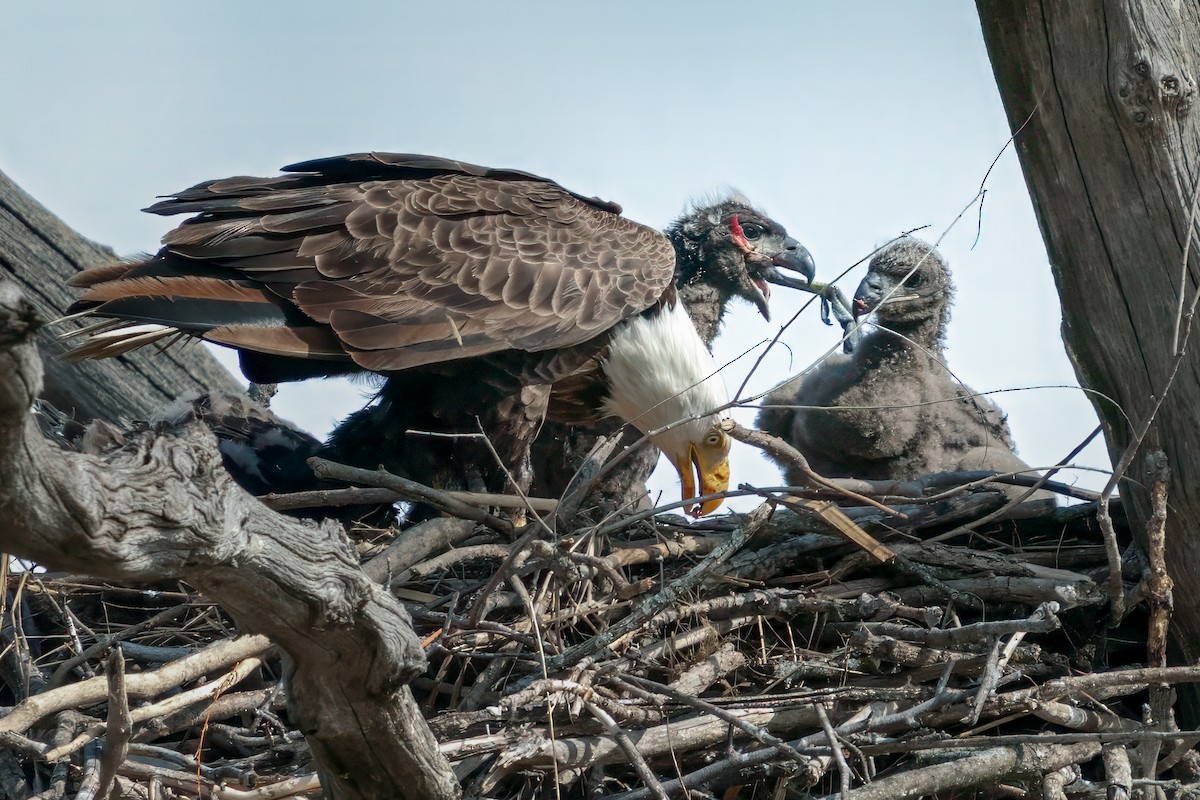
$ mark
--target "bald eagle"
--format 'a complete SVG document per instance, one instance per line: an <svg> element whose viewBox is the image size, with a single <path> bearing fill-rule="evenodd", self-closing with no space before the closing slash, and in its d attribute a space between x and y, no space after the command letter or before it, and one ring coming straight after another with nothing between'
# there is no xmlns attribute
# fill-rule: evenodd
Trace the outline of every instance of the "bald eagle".
<svg viewBox="0 0 1200 800"><path fill-rule="evenodd" d="M854 314L861 317L872 312L878 326L859 341L851 355L837 354L768 394L758 418L758 426L790 443L804 454L813 469L826 476L880 480L916 478L930 473L984 470L1006 473L1031 470L1019 457L1004 414L996 405L955 380L945 363L945 335L954 290L948 265L936 248L914 237L903 237L877 252L853 300ZM802 476L789 465L787 479L801 484ZM1038 499L1054 496L1043 492Z"/></svg>
<svg viewBox="0 0 1200 800"><path fill-rule="evenodd" d="M347 420L330 439L331 454L363 466L382 464L399 473L441 487L504 491L510 478L523 487L529 485L529 446L545 414L552 385L583 370L591 379L579 389L583 404L633 423L667 453L680 472L684 499L723 491L729 485L728 438L719 425L727 396L717 368L674 292L675 253L663 234L620 217L620 207L575 193L539 176L428 156L366 153L303 162L272 178L238 177L202 183L151 206L152 214L195 214L165 236L162 249L150 259L85 270L72 283L86 290L71 312L100 320L87 327L73 358L108 357L185 335L236 348L246 377L259 384L367 371L385 376L375 403ZM794 254L760 248L735 218L728 233L744 257L734 280L766 304L767 285L777 265L792 266ZM721 502L713 499L691 507L694 514L711 513ZM477 436L487 435L496 455Z"/></svg>

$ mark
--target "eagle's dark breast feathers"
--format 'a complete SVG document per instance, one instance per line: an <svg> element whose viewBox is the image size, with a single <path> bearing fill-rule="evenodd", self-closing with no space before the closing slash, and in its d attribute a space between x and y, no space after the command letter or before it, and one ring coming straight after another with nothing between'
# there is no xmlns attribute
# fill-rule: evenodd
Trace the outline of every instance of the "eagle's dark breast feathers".
<svg viewBox="0 0 1200 800"><path fill-rule="evenodd" d="M117 312L126 319L163 323L243 351L247 375L261 382L282 379L291 365L306 375L361 369L384 373L513 350L534 353L571 348L593 340L629 316L655 304L672 283L675 256L662 234L618 216L619 207L577 195L546 179L511 170L494 170L437 158L391 154L363 154L297 164L285 170L296 174L270 178L240 177L202 183L148 209L159 214L196 213L164 238L164 248L148 261L82 273L75 284L92 287L77 307ZM530 367L546 371L556 359L532 359ZM288 359L326 362L301 367ZM570 370L579 360L567 358L560 368Z"/></svg>

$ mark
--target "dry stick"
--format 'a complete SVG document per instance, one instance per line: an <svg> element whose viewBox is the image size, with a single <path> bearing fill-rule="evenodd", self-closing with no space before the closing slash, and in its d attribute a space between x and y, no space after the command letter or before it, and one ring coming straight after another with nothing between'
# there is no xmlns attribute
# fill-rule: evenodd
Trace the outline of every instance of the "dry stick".
<svg viewBox="0 0 1200 800"><path fill-rule="evenodd" d="M85 750L83 759L84 763L78 790L75 796L75 800L93 800L96 796L96 791L99 786L99 766L98 745L93 741Z"/></svg>
<svg viewBox="0 0 1200 800"><path fill-rule="evenodd" d="M106 662L106 676L108 692L108 716L105 744L100 760L98 786L95 794L103 800L119 800L120 792L115 783L117 770L128 754L132 725L125 683L125 661L119 645L114 647Z"/></svg>
<svg viewBox="0 0 1200 800"><path fill-rule="evenodd" d="M303 491L288 493L271 493L257 495L257 499L269 508L276 511L326 507L338 507L362 505L388 505L407 498L400 493L390 489L374 487L352 487L345 488Z"/></svg>
<svg viewBox="0 0 1200 800"><path fill-rule="evenodd" d="M1189 210L1188 227L1188 232L1181 262L1179 292L1179 299L1172 341L1172 352L1179 352L1186 344L1187 332L1184 333L1184 342L1180 342L1180 332L1182 326L1185 331L1190 332L1191 322L1195 314L1197 304L1200 300L1200 291L1194 296L1186 314L1184 312L1184 299L1186 294L1188 258L1192 242L1195 235L1197 215L1200 210L1200 178L1193 190L1192 204Z"/></svg>
<svg viewBox="0 0 1200 800"><path fill-rule="evenodd" d="M1074 764L1085 763L1101 753L1100 746L1091 742L1071 745L1031 745L1021 748L996 748L941 764L918 768L881 778L871 784L840 796L840 800L891 800L895 798L931 795L982 784L994 783L1010 777L1042 774ZM839 800L838 795L828 795L820 800Z"/></svg>
<svg viewBox="0 0 1200 800"><path fill-rule="evenodd" d="M475 545L455 548L414 565L395 576L396 583L404 583L414 579L422 579L446 569L458 563L481 558L505 560L512 552L508 545L496 543Z"/></svg>
<svg viewBox="0 0 1200 800"><path fill-rule="evenodd" d="M141 622L129 626L111 635L99 637L95 643L62 663L54 672L47 685L47 689L57 688L68 676L70 670L101 652L116 642L125 640L145 630L152 629L179 616L188 610L188 604L182 604L163 611Z"/></svg>
<svg viewBox="0 0 1200 800"><path fill-rule="evenodd" d="M907 519L907 516L866 496L842 488L835 483L812 470L806 459L796 448L779 438L760 430L747 428L731 420L724 420L721 427L733 438L762 450L780 461L786 462L800 470L812 484L873 507L898 518Z"/></svg>
<svg viewBox="0 0 1200 800"><path fill-rule="evenodd" d="M1079 764L1071 764L1049 772L1043 778L1041 786L1042 797L1046 800L1067 800L1066 786L1074 784L1082 778L1082 772Z"/></svg>
<svg viewBox="0 0 1200 800"><path fill-rule="evenodd" d="M1094 732L1086 731L1059 733L1045 732L988 736L983 735L959 736L943 739L914 739L906 741L885 741L881 743L860 745L858 749L865 754L879 756L938 750L969 750L1019 746L1049 742L1059 744L1092 743L1103 745L1127 743L1145 739L1170 740L1177 736L1200 736L1200 731L1188 731L1168 733L1145 731L1139 723L1127 720L1135 729Z"/></svg>
<svg viewBox="0 0 1200 800"><path fill-rule="evenodd" d="M586 641L572 647L550 660L551 667L556 670L571 665L607 647L619 638L637 629L643 621L668 607L679 603L682 596L697 586L717 567L723 563L750 540L767 522L773 510L771 504L765 503L752 511L733 532L725 543L716 548L687 573L638 605L625 619Z"/></svg>
<svg viewBox="0 0 1200 800"><path fill-rule="evenodd" d="M387 488L350 487L346 488L259 495L258 499L270 508L279 511L318 507L339 507L343 506L388 504L396 501L410 499L406 494ZM529 508L548 513L556 509L558 500L546 498L522 498L512 495L492 493L457 491L442 491L443 496L478 506L516 509Z"/></svg>
<svg viewBox="0 0 1200 800"><path fill-rule="evenodd" d="M1016 472L1002 473L986 470L965 470L961 471L933 473L909 480L871 480L855 478L831 478L827 480L844 490L850 490L878 499L901 500L908 505L930 505L959 496L976 488L985 488L990 484L1001 483L1015 486L1040 488L1065 496L1090 502L1099 501L1100 493L1052 480L1043 480L1043 476ZM766 491L783 492L804 496L804 492L812 492L815 496L824 497L826 493L808 486L789 486L785 487L755 487ZM1029 473L1041 469L1056 472L1066 468L1087 469L1071 464L1062 463L1049 466L1030 468ZM936 490L935 494L925 494L926 490Z"/></svg>
<svg viewBox="0 0 1200 800"><path fill-rule="evenodd" d="M967 643L984 641L989 637L999 637L1017 633L1047 633L1060 629L1061 623L1056 615L1059 608L1058 604L1052 601L1042 604L1028 618L972 623L955 628L922 629L890 622L876 623L872 622L860 623L874 634L939 648L962 646Z"/></svg>
<svg viewBox="0 0 1200 800"><path fill-rule="evenodd" d="M879 563L889 566L902 575L914 578L944 594L949 599L975 607L980 605L978 599L966 596L938 578L924 565L898 553L881 543L855 523L831 501L807 501L800 504L763 492L765 497L779 503L798 514L806 511L818 515L837 532Z"/></svg>
<svg viewBox="0 0 1200 800"><path fill-rule="evenodd" d="M923 714L965 699L971 693L965 690L946 690L954 667L952 662L947 664L932 694L928 699L905 710L877 717L861 711L834 730L843 737L866 730L887 730L893 726L912 728L919 727L918 719ZM670 793L680 791L683 787L702 785L732 773L769 762L778 754L772 749L764 749L746 754L737 753L665 783L664 788ZM798 750L817 747L824 741L825 735L823 731L787 743ZM615 796L612 800L641 800L647 796L645 790L635 790Z"/></svg>
<svg viewBox="0 0 1200 800"><path fill-rule="evenodd" d="M133 697L151 697L176 688L213 670L227 667L239 661L264 653L271 645L270 639L261 635L251 635L220 642L192 655L166 665L154 671L126 676L126 691ZM0 732L23 732L47 715L68 709L92 706L104 700L107 695L107 680L101 676L28 697L0 720Z"/></svg>
<svg viewBox="0 0 1200 800"><path fill-rule="evenodd" d="M215 793L216 788L211 781L203 780L198 784L194 774L171 768L146 764L138 761L130 760L123 763L120 768L120 777L141 783L156 781L163 787L167 787L177 793L169 796L177 797L184 792L186 797L195 797L199 800L211 800L220 796Z"/></svg>
<svg viewBox="0 0 1200 800"><path fill-rule="evenodd" d="M239 661L229 673L220 681L210 681L198 687L171 695L155 703L139 707L130 712L130 720L134 723L139 723L155 717L168 715L186 707L220 694L227 688L238 683L260 667L262 661L254 656ZM99 723L89 727L67 744L49 751L45 754L48 760L54 760L71 754L92 741L107 730L105 723ZM133 677L127 677L126 682L132 681Z"/></svg>
<svg viewBox="0 0 1200 800"><path fill-rule="evenodd" d="M264 786L246 790L225 786L214 787L211 792L212 800L281 800L317 791L321 788L319 777L315 773L291 778Z"/></svg>
<svg viewBox="0 0 1200 800"><path fill-rule="evenodd" d="M974 530L999 518L1003 515L1008 504L1004 507L977 520L964 524L944 533L926 539L926 543L934 543L946 540ZM1067 465L1101 433L1102 427L1099 425L1058 464ZM1042 477L1046 481L1062 468L1057 466L1047 471Z"/></svg>
<svg viewBox="0 0 1200 800"><path fill-rule="evenodd" d="M398 534L390 544L363 564L363 572L377 582L382 583L436 553L454 547L475 534L476 526L472 521L446 517L436 517L424 521Z"/></svg>
<svg viewBox="0 0 1200 800"><path fill-rule="evenodd" d="M677 702L713 716L742 731L756 740L777 750L780 754L807 769L813 758L800 752L781 739L769 733L765 729L747 722L736 714L703 700L654 681L629 674L615 674L608 676L608 680L619 685L636 696L657 702L659 697L666 697ZM819 703L816 708L820 714Z"/></svg>
<svg viewBox="0 0 1200 800"><path fill-rule="evenodd" d="M531 556L553 567L562 567L568 569L579 568L575 565L584 565L589 568L588 579L600 573L612 582L618 591L629 588L630 584L624 575L602 557L572 550L561 550L552 543L542 540L535 540L530 547Z"/></svg>
<svg viewBox="0 0 1200 800"><path fill-rule="evenodd" d="M721 678L746 665L749 661L747 655L732 642L727 641L714 653L688 667L673 680L669 687L694 698L706 691Z"/></svg>
<svg viewBox="0 0 1200 800"><path fill-rule="evenodd" d="M352 483L383 487L394 491L409 501L423 503L447 514L481 523L506 536L511 536L513 529L511 523L440 491L416 482L392 474L384 470L368 470L341 464L317 457L312 457L307 462L317 477Z"/></svg>
<svg viewBox="0 0 1200 800"><path fill-rule="evenodd" d="M722 542L725 537L717 535L707 536L681 535L675 538L664 540L648 540L628 542L614 547L608 555L602 557L604 561L614 568L618 568L696 555L705 555Z"/></svg>
<svg viewBox="0 0 1200 800"><path fill-rule="evenodd" d="M1102 758L1105 769L1105 775L1108 786L1108 797L1114 800L1127 800L1131 797L1133 780L1132 773L1132 768L1127 748L1123 744L1115 742L1103 747Z"/></svg>
<svg viewBox="0 0 1200 800"><path fill-rule="evenodd" d="M977 724L983 711L984 705L993 692L1001 676L1001 639L994 639L986 657L983 671L978 681L979 686L971 709L964 721L967 726L972 727Z"/></svg>
<svg viewBox="0 0 1200 800"><path fill-rule="evenodd" d="M1173 582L1167 570L1165 551L1166 540L1167 500L1170 472L1165 452L1157 451L1151 455L1154 477L1150 494L1152 513L1147 523L1147 545L1148 571L1143 580L1149 612L1147 646L1147 664L1151 666L1166 666L1168 635L1173 600L1172 593ZM1160 684L1150 688L1151 725L1158 730L1169 730L1171 706L1171 688ZM1140 747L1143 775L1148 778L1155 778L1161 745L1158 741L1147 741Z"/></svg>
<svg viewBox="0 0 1200 800"><path fill-rule="evenodd" d="M1126 668L1113 671L1052 679L1038 686L1016 690L995 697L1003 705L1013 705L1034 700L1057 699L1068 697L1095 702L1097 694L1109 697L1141 691L1152 684L1200 683L1200 666Z"/></svg>
<svg viewBox="0 0 1200 800"><path fill-rule="evenodd" d="M815 708L823 730L829 741L830 751L839 772L841 798L849 797L851 773L837 735L822 704L818 703Z"/></svg>
<svg viewBox="0 0 1200 800"><path fill-rule="evenodd" d="M592 701L584 700L584 705L592 716L600 722L608 729L610 734L625 753L631 765L643 783L657 800L670 800L661 783L653 773L633 742L610 715Z"/></svg>

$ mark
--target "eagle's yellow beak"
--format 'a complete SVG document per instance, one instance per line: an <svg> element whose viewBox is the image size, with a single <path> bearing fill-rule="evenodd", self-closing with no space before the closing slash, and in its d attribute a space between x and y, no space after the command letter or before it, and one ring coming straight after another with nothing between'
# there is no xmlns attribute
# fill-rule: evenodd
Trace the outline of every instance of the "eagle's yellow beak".
<svg viewBox="0 0 1200 800"><path fill-rule="evenodd" d="M690 443L688 453L674 456L672 461L680 476L682 489L682 498L685 502L694 497L723 492L729 488L730 470L728 457L730 446L730 439L719 427L713 426L700 443ZM712 513L722 504L723 499L716 498L685 509L689 515L698 517Z"/></svg>

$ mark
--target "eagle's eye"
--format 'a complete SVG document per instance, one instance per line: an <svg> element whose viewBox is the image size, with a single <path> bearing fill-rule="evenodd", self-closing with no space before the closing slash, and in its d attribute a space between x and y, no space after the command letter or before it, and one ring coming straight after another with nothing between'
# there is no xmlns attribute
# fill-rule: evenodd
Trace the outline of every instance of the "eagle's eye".
<svg viewBox="0 0 1200 800"><path fill-rule="evenodd" d="M743 223L742 226L743 235L748 239L756 239L761 237L765 232L764 226L754 223Z"/></svg>
<svg viewBox="0 0 1200 800"><path fill-rule="evenodd" d="M708 433L705 437L703 441L706 446L713 447L722 447L724 435L722 432L714 430Z"/></svg>
<svg viewBox="0 0 1200 800"><path fill-rule="evenodd" d="M905 281L905 285L909 287L920 287L924 282L924 276L919 273L914 273Z"/></svg>

